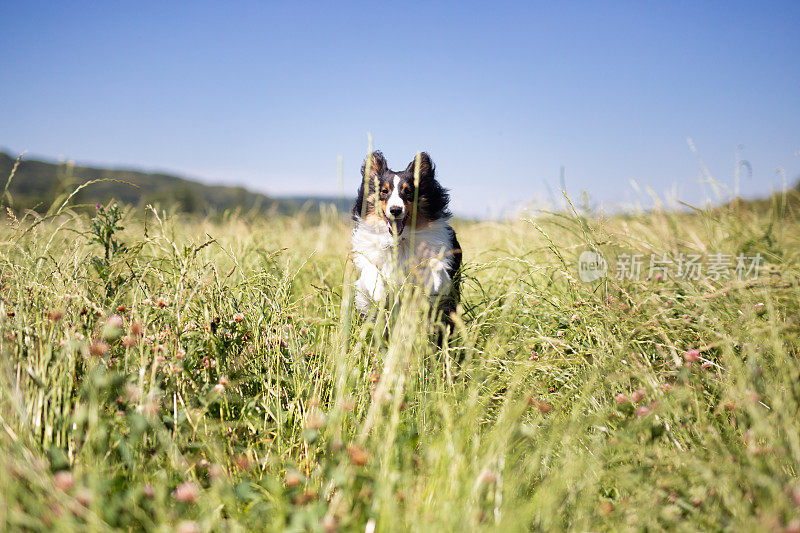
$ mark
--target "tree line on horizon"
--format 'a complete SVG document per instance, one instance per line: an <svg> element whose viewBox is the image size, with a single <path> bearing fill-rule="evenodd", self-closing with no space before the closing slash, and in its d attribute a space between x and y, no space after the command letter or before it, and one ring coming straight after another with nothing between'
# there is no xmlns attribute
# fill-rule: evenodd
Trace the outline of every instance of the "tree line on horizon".
<svg viewBox="0 0 800 533"><path fill-rule="evenodd" d="M193 214L206 214L234 209L282 214L293 214L304 208L314 211L322 204L334 204L342 212L348 212L351 203L349 199L330 197L307 197L299 196L275 198L240 186L212 185L162 172L147 172L129 169L116 169L76 165L70 162L50 162L42 160L21 158L16 169L17 158L0 151L0 175L6 188L3 202L18 211L30 210L45 213L57 199L65 197L87 182L95 181L77 192L71 201L72 205L92 206L106 203L111 200L136 206L151 204ZM13 178L7 182L13 171Z"/></svg>

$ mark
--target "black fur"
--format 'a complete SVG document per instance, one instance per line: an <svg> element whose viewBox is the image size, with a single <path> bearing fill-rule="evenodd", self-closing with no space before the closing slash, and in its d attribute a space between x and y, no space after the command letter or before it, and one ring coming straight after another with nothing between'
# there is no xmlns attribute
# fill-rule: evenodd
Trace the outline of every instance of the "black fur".
<svg viewBox="0 0 800 533"><path fill-rule="evenodd" d="M455 312L457 304L460 300L461 286L461 277L462 251L454 230L450 229L450 236L453 260L451 265L447 272L451 280L451 291L446 300L442 302L440 306L445 323L449 326L453 326L450 317L451 313Z"/></svg>

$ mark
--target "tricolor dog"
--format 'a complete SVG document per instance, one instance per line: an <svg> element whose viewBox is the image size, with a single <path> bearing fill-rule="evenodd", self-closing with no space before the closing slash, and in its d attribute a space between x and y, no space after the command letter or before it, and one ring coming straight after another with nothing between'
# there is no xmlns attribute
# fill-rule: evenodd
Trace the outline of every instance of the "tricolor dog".
<svg viewBox="0 0 800 533"><path fill-rule="evenodd" d="M363 315L367 315L372 308L387 298L391 290L405 283L420 284L441 312L443 320L448 323L459 299L460 279L459 273L462 257L461 250L454 231L448 223L451 214L448 208L449 194L435 179L435 168L428 154L420 153L401 171L390 170L382 153L377 151L368 155L361 169L362 181L352 212L354 223L352 234L353 260L360 273L356 286L356 306Z"/></svg>

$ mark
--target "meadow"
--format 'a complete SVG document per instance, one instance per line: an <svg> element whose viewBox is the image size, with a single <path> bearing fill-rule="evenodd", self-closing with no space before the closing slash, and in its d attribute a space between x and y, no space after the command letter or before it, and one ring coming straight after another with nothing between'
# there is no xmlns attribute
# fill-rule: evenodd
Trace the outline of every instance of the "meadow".
<svg viewBox="0 0 800 533"><path fill-rule="evenodd" d="M0 231L0 529L35 531L477 531L617 531L621 530L800 531L800 341L800 230L795 209L779 194L758 207L738 201L721 207L611 215L574 207L503 222L454 222L464 253L462 303L454 334L441 348L432 342L425 301L410 287L376 320L360 320L352 306L353 266L347 259L350 223L336 210L282 217L232 211L206 217L110 204L78 210L64 198L42 215L8 211ZM609 259L609 275L586 283L579 278L578 256L589 249ZM687 278L672 264L657 274L650 272L650 257L699 257L705 270ZM621 254L642 254L641 275L618 275ZM736 275L739 255L761 258L759 274ZM717 251L733 258L728 271L712 275L708 265Z"/></svg>

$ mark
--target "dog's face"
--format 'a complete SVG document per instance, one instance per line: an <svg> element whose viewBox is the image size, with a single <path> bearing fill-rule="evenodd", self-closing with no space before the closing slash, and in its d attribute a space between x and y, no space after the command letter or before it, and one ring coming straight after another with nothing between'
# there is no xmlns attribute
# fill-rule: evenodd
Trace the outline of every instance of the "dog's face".
<svg viewBox="0 0 800 533"><path fill-rule="evenodd" d="M448 195L435 179L435 170L429 155L423 152L413 159L403 171L394 171L389 169L381 152L374 152L368 155L362 167L362 182L353 211L354 218L364 220L373 224L384 224L393 235L400 236L413 219L417 227L436 219L447 217L451 214L447 211Z"/></svg>
<svg viewBox="0 0 800 533"><path fill-rule="evenodd" d="M377 202L373 199L376 215L382 215L391 233L396 235L400 235L408 222L415 202L415 188L413 172L404 171L395 173L385 168L380 174L375 174L373 180L377 193ZM370 194L375 195L374 190Z"/></svg>

